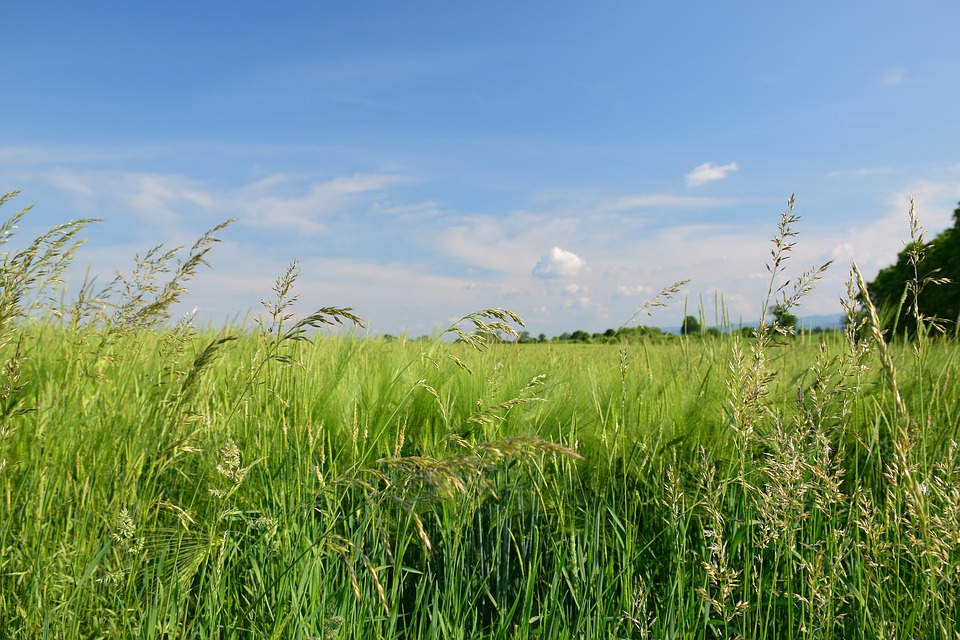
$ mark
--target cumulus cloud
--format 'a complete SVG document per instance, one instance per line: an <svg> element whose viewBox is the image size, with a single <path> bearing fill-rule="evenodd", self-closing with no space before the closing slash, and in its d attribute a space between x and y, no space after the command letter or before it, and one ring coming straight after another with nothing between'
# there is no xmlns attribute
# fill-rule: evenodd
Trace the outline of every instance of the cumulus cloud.
<svg viewBox="0 0 960 640"><path fill-rule="evenodd" d="M718 166L710 162L699 165L692 171L686 175L686 182L689 187L695 187L710 181L724 179L729 172L738 170L738 165L734 163Z"/></svg>
<svg viewBox="0 0 960 640"><path fill-rule="evenodd" d="M586 264L582 258L574 253L554 246L547 255L542 256L534 268L532 272L534 276L544 278L571 276L577 275Z"/></svg>

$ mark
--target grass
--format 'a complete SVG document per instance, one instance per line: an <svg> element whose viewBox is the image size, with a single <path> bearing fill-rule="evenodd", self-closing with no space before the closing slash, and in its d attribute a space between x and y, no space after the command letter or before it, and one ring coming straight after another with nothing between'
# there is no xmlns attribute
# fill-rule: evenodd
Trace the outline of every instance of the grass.
<svg viewBox="0 0 960 640"><path fill-rule="evenodd" d="M137 260L133 274L63 305L54 294L84 222L56 228L21 252L8 253L3 266L0 407L0 629L13 638L955 638L960 580L960 395L952 388L960 369L955 343L921 335L921 343L884 342L852 301L848 333L815 337L781 335L764 323L752 339L695 337L618 345L498 345L491 336L516 331L518 318L498 309L470 314L450 332L462 341L405 342L314 330L361 322L351 309L325 308L303 317L291 315L298 265L280 275L261 326L210 332L169 320L168 311L215 242L213 231L187 252L156 250ZM767 306L795 307L823 268L781 287L797 220L788 207L775 237ZM852 273L851 301L859 289Z"/></svg>

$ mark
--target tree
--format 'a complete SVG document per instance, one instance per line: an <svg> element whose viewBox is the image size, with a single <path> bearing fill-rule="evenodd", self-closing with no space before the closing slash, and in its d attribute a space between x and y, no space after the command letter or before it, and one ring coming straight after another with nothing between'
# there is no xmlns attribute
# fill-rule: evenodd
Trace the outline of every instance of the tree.
<svg viewBox="0 0 960 640"><path fill-rule="evenodd" d="M954 224L927 243L911 210L912 240L898 255L897 262L881 270L875 279L866 286L871 299L878 309L883 329L893 334L915 335L917 330L917 316L944 328L950 323L955 323L960 315L960 288L955 283L960 282L960 205L953 213Z"/></svg>
<svg viewBox="0 0 960 640"><path fill-rule="evenodd" d="M773 328L787 334L793 334L797 328L798 319L796 315L791 313L788 309L781 304L777 304L769 308L770 313L774 315Z"/></svg>
<svg viewBox="0 0 960 640"><path fill-rule="evenodd" d="M681 334L685 335L692 334L699 334L701 331L701 326L699 321L695 316L689 315L685 317L685 318L681 327Z"/></svg>

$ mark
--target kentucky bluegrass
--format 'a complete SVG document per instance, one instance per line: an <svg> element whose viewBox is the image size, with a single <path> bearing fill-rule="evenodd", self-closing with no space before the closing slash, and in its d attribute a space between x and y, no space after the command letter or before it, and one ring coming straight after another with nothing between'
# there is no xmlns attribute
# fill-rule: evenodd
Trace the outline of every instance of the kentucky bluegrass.
<svg viewBox="0 0 960 640"><path fill-rule="evenodd" d="M10 638L955 638L960 594L960 395L954 389L960 366L954 342L921 330L920 343L883 342L855 267L851 277L846 333L795 336L763 320L753 336L686 336L609 345L501 344L495 336L516 336L521 319L499 308L470 313L433 341L365 337L355 311L334 306L295 316L297 262L279 277L260 324L205 331L169 315L215 241L214 229L186 252L158 247L135 261L134 271L99 290L88 282L71 302L54 303L79 232L89 221L65 224L4 257L0 306L0 504L0 631ZM797 219L791 205L782 216L771 254L768 306L795 309L825 266L787 278ZM4 244L13 243L18 213L1 230ZM677 291L667 287L651 309Z"/></svg>

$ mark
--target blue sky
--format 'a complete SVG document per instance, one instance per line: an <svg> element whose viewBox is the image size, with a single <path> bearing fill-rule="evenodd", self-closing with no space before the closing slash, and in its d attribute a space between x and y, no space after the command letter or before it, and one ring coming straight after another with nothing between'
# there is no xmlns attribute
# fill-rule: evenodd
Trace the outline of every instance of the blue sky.
<svg viewBox="0 0 960 640"><path fill-rule="evenodd" d="M225 218L236 217L193 285L184 310L196 307L199 322L220 324L257 311L275 279L293 259L301 259L300 310L352 305L374 333L430 333L475 310L502 306L521 314L532 334L618 327L662 287L690 278L677 302L640 322L670 327L702 304L710 321L719 298L733 320L758 320L769 280L765 267L779 213L796 192L799 236L790 276L830 259L837 260L799 314L836 314L853 258L869 279L894 259L908 233L909 197L931 235L949 226L960 193L960 54L955 46L960 3L944 0L780 3L654 2L277 2L53 3L7 2L0 48L4 88L0 106L0 191L24 190L7 212L34 204L23 235L71 218L98 216L73 275L129 270L134 255L156 244L187 245Z"/></svg>

